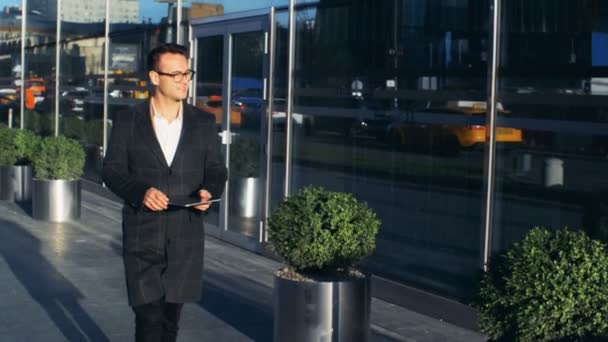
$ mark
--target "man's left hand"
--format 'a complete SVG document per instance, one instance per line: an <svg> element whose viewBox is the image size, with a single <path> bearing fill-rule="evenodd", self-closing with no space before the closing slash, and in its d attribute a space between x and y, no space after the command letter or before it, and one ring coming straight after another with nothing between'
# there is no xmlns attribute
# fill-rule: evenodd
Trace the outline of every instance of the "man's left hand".
<svg viewBox="0 0 608 342"><path fill-rule="evenodd" d="M212 196L207 190L200 190L199 192L199 196L202 202L203 201L207 201L211 200ZM207 203L205 204L201 204L194 207L196 210L205 211L211 206L211 203Z"/></svg>

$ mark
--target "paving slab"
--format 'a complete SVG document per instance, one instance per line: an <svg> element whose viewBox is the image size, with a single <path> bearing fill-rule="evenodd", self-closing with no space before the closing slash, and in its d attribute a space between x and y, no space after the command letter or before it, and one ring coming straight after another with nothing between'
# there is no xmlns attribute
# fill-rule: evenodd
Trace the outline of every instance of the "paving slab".
<svg viewBox="0 0 608 342"><path fill-rule="evenodd" d="M62 224L44 222L31 219L29 207L9 202L0 202L0 313L0 341L52 342L57 341L133 341L133 315L127 303L121 252L121 231L120 212L121 204L88 191L83 191L82 215L80 220ZM206 243L205 276L202 301L184 306L179 342L219 341L272 341L273 318L272 303L273 271L281 265L273 260L209 237ZM374 298L372 302L372 342L407 341L486 341L486 336Z"/></svg>

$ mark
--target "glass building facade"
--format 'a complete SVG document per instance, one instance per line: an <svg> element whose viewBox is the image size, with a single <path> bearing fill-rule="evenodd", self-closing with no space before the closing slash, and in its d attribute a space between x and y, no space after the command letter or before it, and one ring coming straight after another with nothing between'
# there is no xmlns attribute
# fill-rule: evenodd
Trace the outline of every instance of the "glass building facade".
<svg viewBox="0 0 608 342"><path fill-rule="evenodd" d="M231 175L223 202L209 217L211 235L259 252L265 252L265 219L284 196L310 184L353 194L375 210L382 222L375 252L363 265L377 276L376 295L407 303L399 289L419 291L467 305L475 294L479 272L490 255L509 246L534 227L583 229L595 238L608 239L608 75L608 0L362 0L276 1L200 1L109 0L96 2L68 0L0 0L0 121L44 135L62 134L80 140L87 151L86 179L101 186L99 172L112 120L119 110L150 98L151 90L144 61L148 50L167 41L189 45L196 74L188 102L215 115ZM244 178L256 178L253 195L242 191Z"/></svg>

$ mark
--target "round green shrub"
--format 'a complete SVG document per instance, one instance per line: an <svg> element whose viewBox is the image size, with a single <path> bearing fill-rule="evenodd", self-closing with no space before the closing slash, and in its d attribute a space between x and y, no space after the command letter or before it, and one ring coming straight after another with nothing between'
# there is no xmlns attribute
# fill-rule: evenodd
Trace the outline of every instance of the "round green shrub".
<svg viewBox="0 0 608 342"><path fill-rule="evenodd" d="M37 138L33 133L27 130L17 129L13 129L6 127L0 127L0 165L8 166L17 165L24 165L29 163L36 148Z"/></svg>
<svg viewBox="0 0 608 342"><path fill-rule="evenodd" d="M83 140L85 137L85 124L82 119L75 116L65 117L60 120L61 126L61 131L64 136L78 140Z"/></svg>
<svg viewBox="0 0 608 342"><path fill-rule="evenodd" d="M40 113L36 111L30 110L26 110L24 114L25 119L24 122L24 127L34 132L35 133L43 136L52 135L54 131L54 127L55 117L54 113Z"/></svg>
<svg viewBox="0 0 608 342"><path fill-rule="evenodd" d="M36 133L40 133L41 132L40 121L40 115L37 111L31 110L25 110L24 115L24 127L29 130L30 130Z"/></svg>
<svg viewBox="0 0 608 342"><path fill-rule="evenodd" d="M79 178L83 173L85 158L85 153L80 143L72 139L61 136L56 137L46 137L41 139L38 150L34 155L33 161L34 169L34 177L38 179L45 179L50 180L59 179L74 180Z"/></svg>
<svg viewBox="0 0 608 342"><path fill-rule="evenodd" d="M85 127L85 139L84 139L87 143L92 144L99 146L103 145L103 119L95 119L86 122ZM111 131L111 125L108 121L107 128L108 132Z"/></svg>
<svg viewBox="0 0 608 342"><path fill-rule="evenodd" d="M23 129L18 129L16 136L15 147L19 152L18 159L16 163L18 165L25 165L33 163L33 157L37 150L39 145L40 137L36 136L33 132Z"/></svg>
<svg viewBox="0 0 608 342"><path fill-rule="evenodd" d="M257 139L250 137L242 137L235 138L234 142L230 146L230 173L231 177L239 177L243 178L252 177L259 177L259 171L260 145Z"/></svg>
<svg viewBox="0 0 608 342"><path fill-rule="evenodd" d="M602 339L608 336L608 250L606 245L599 241L590 239L584 232L575 232L564 229L556 231L534 228L529 232L525 238L491 260L488 271L482 277L479 301L479 322L481 331L497 341L585 341Z"/></svg>
<svg viewBox="0 0 608 342"><path fill-rule="evenodd" d="M375 240L380 224L375 214L365 203L357 201L350 193L332 192L319 187L305 187L297 193L290 196L280 203L269 219L268 226L270 248L283 258L288 267L298 272L313 272L324 273L348 269L372 253L375 247Z"/></svg>
<svg viewBox="0 0 608 342"><path fill-rule="evenodd" d="M16 130L6 127L0 127L0 165L5 166L10 166L14 165L17 160L18 151L15 150L14 145L15 138L16 134Z"/></svg>

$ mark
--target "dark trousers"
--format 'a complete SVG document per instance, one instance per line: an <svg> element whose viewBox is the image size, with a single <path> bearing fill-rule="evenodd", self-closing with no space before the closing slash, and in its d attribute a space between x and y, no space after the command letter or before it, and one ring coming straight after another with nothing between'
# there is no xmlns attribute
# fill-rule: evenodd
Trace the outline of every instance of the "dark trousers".
<svg viewBox="0 0 608 342"><path fill-rule="evenodd" d="M178 331L178 324L183 303L167 303L164 298L157 301L133 307L135 314L135 326L136 324L135 339L136 342L176 342Z"/></svg>

